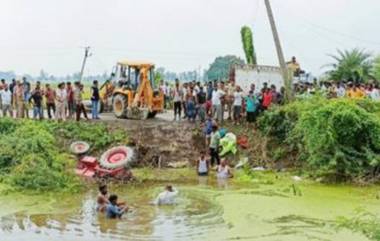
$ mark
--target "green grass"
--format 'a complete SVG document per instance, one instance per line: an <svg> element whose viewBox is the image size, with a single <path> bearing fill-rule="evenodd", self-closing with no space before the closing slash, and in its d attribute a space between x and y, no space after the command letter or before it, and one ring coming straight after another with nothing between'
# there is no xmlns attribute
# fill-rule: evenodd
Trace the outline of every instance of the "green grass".
<svg viewBox="0 0 380 241"><path fill-rule="evenodd" d="M111 145L125 144L127 142L126 133L118 131L112 131L108 129L106 125L102 124L67 122L61 123L47 121L17 120L2 118L0 122L0 183L7 185L11 190L22 191L26 190L39 192L46 191L79 191L82 185L80 179L74 173L74 169L76 164L75 157L69 153L69 145L74 141L85 141L89 143L94 154L104 150Z"/></svg>

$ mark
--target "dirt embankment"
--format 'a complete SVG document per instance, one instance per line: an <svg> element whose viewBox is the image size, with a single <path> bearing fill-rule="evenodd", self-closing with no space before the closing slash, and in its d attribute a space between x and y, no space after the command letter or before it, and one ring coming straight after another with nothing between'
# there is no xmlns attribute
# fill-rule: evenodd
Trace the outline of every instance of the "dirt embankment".
<svg viewBox="0 0 380 241"><path fill-rule="evenodd" d="M199 128L185 122L178 123L156 119L144 121L130 120L116 120L107 123L113 128L121 128L127 130L130 145L135 147L137 154L137 165L147 167L182 167L194 164L199 155L199 153L204 147L204 140L200 132Z"/></svg>
<svg viewBox="0 0 380 241"><path fill-rule="evenodd" d="M194 165L198 157L201 150L207 151L205 147L205 142L201 128L197 125L190 124L184 121L179 123L157 118L143 121L131 120L103 120L112 128L123 129L128 133L129 145L134 146L137 154L136 159L138 167L182 167ZM258 166L277 170L294 165L287 161L277 160L275 156L277 147L268 142L267 138L263 137L253 128L241 126L236 126L226 123L223 127L230 131L238 136L247 136L249 144L247 150L239 147L236 155L230 154L226 156L231 165L235 165L242 159L247 158L250 164L255 167Z"/></svg>

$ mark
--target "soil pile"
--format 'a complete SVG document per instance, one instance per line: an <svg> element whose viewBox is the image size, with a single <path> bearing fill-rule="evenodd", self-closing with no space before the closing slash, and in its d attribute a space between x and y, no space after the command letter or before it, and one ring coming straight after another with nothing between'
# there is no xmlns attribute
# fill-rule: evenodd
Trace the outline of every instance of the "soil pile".
<svg viewBox="0 0 380 241"><path fill-rule="evenodd" d="M156 119L143 122L139 121L113 122L118 124L112 126L116 128L124 128L127 132L129 137L130 145L135 147L137 154L137 165L141 167L182 167L194 164L199 155L200 150L204 149L204 139L201 134L199 129L186 123L177 123L162 121Z"/></svg>

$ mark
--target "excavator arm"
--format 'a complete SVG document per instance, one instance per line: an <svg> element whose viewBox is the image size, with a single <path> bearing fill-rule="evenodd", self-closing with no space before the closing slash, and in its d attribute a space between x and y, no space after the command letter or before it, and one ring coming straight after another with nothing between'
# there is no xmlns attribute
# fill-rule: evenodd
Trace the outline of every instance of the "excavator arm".
<svg viewBox="0 0 380 241"><path fill-rule="evenodd" d="M132 107L151 108L152 104L153 92L153 90L150 83L148 78L147 75L148 70L146 68L142 68L140 71L140 84L136 92L132 105Z"/></svg>

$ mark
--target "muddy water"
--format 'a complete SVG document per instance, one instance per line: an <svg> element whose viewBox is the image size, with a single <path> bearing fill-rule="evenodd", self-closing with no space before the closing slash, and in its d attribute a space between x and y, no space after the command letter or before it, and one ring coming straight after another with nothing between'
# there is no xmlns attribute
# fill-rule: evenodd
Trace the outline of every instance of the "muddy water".
<svg viewBox="0 0 380 241"><path fill-rule="evenodd" d="M353 240L357 241L368 240L365 236L347 229L336 229L335 221L338 216L352 217L358 209L370 211L375 214L380 214L379 202L376 198L378 188L357 188L341 186L325 186L306 182L294 183L286 176L273 179L273 174L263 180L254 180L244 184L235 180L227 182L216 182L214 178L170 181L180 190L179 204L172 207L157 207L149 204L162 189L162 185L147 183L130 186L111 186L111 190L116 193L132 207L130 212L120 220L108 220L95 212L96 186L90 186L82 193L69 196L49 194L36 196L27 196L19 194L4 195L0 197L0 241L26 240L30 241L61 240L79 241L86 240L236 240L287 240L291 241L304 240Z"/></svg>

